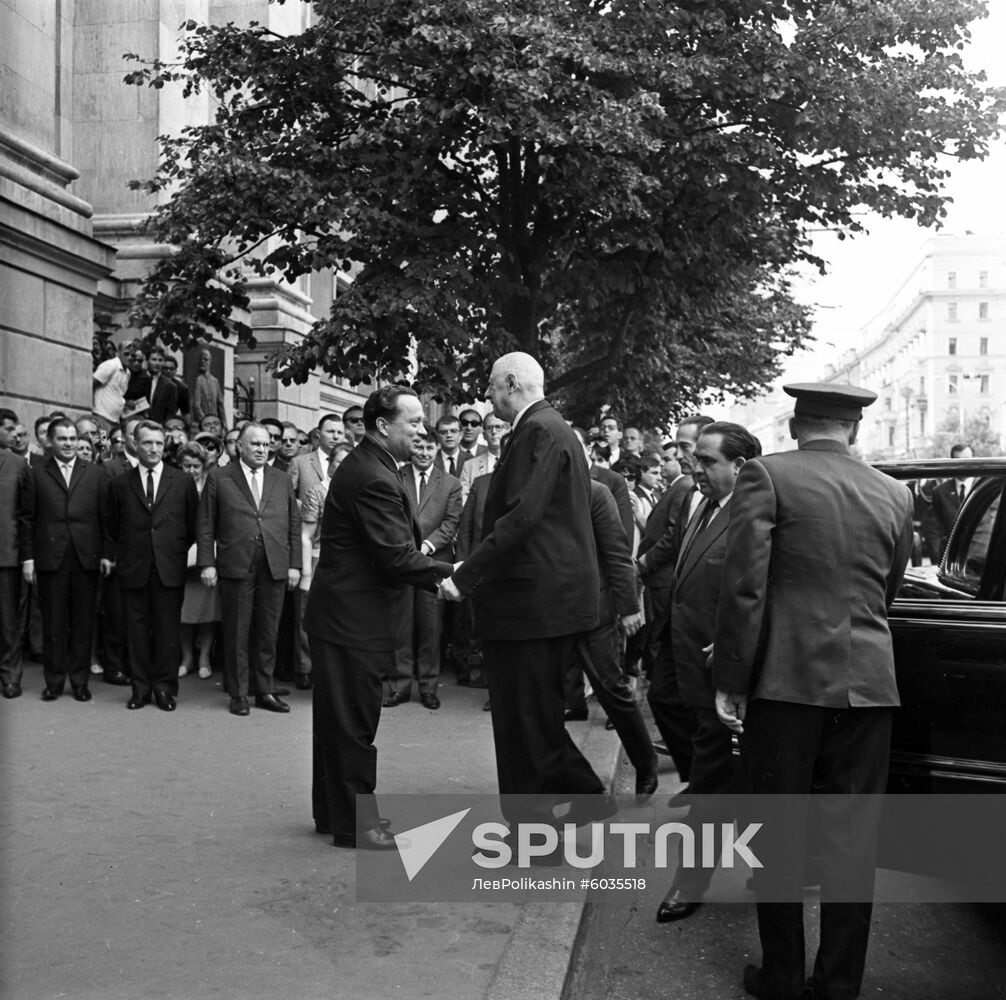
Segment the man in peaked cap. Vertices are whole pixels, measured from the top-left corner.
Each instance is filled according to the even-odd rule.
[[[763,964],[744,969],[744,986],[752,996],[777,1000],[807,996],[851,1000],[859,995],[869,934],[879,803],[887,781],[892,709],[899,704],[887,610],[899,588],[912,546],[912,499],[908,489],[851,455],[863,408],[875,400],[875,393],[848,385],[796,384],[783,387],[797,401],[789,429],[799,450],[750,459],[738,473],[733,496],[712,658],[712,676],[720,720],[739,735],[748,788],[765,808],[783,792],[798,796],[821,792],[813,810],[799,809],[781,838],[768,841],[755,882]],[[822,895],[820,941],[808,994],[805,985],[801,864],[792,864],[806,855],[808,811],[821,826]]]

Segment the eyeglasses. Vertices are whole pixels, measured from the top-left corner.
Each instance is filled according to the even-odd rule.
[[[295,438],[289,438],[285,437],[281,439],[283,444],[299,444],[299,439]]]
[[[461,419],[460,422],[461,426],[474,427],[478,427],[482,425],[482,420]]]

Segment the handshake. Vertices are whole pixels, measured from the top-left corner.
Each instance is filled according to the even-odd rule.
[[[441,580],[438,586],[436,597],[439,599],[460,602],[464,600],[464,596],[453,581],[453,577],[448,577]],[[463,564],[460,562],[454,564],[453,568],[455,572]]]

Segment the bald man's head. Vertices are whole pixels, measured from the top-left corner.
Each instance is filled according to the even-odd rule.
[[[494,413],[499,419],[512,423],[518,413],[532,403],[544,398],[544,372],[539,363],[531,356],[523,352],[512,352],[498,359],[493,366],[485,396],[486,401],[492,404]]]

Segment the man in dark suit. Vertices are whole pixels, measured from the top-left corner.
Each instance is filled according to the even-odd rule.
[[[289,475],[267,466],[270,434],[262,424],[251,421],[243,427],[238,443],[239,461],[211,470],[201,495],[197,533],[197,564],[202,568],[201,581],[210,588],[220,583],[225,677],[232,715],[249,715],[248,695],[254,689],[256,707],[275,712],[287,713],[290,707],[273,693],[277,634],[284,590],[297,588],[301,567],[300,516]]]
[[[822,881],[819,947],[811,984],[814,997],[858,997],[863,976],[871,916],[877,825],[887,778],[893,708],[899,704],[887,610],[899,588],[912,549],[912,499],[909,489],[851,455],[863,408],[877,398],[874,392],[850,386],[800,384],[783,387],[797,401],[789,429],[799,448],[747,461],[736,479],[717,618],[712,673],[719,719],[741,736],[741,754],[749,787],[763,807],[816,793],[812,811],[802,806],[759,846],[755,886],[764,965],[745,969],[744,988],[757,997],[800,997],[804,992],[805,960],[801,887],[809,811],[820,829]]]
[[[162,372],[174,385],[176,392],[176,414],[182,417],[184,421],[188,422],[190,410],[189,395],[189,389],[183,379],[178,376],[178,362],[173,356],[167,355],[163,359]]]
[[[478,440],[483,424],[483,419],[477,410],[469,407],[461,411],[458,415],[460,434],[459,450],[461,462],[458,472],[460,478],[460,470],[472,459],[487,452],[488,448],[487,444],[479,444]]]
[[[932,490],[931,501],[931,514],[938,528],[937,555],[937,562],[941,560],[961,506],[973,487],[975,481],[970,477],[956,477],[943,481]],[[950,450],[950,458],[973,458],[973,451],[968,444],[956,443]]]
[[[178,414],[178,392],[176,384],[172,378],[163,372],[165,358],[162,347],[154,346],[148,354],[147,365],[150,378],[150,385],[147,397],[149,402],[148,419],[161,425],[168,418]]]
[[[413,506],[421,535],[420,551],[441,563],[452,563],[454,555],[454,540],[462,511],[460,482],[434,465],[436,450],[435,431],[428,425],[424,425],[423,433],[413,442],[410,462],[401,469],[403,484]],[[433,593],[421,588],[414,588],[414,598],[401,623],[401,631],[394,659],[394,668],[387,681],[383,707],[394,707],[409,700],[414,673],[418,683],[420,700],[424,707],[436,711],[440,706],[437,689],[441,665],[440,646],[445,604]]]
[[[68,676],[75,700],[86,702],[92,698],[88,685],[108,478],[101,467],[76,458],[76,427],[68,418],[58,418],[51,423],[48,434],[53,454],[43,463],[32,467],[24,495],[19,536],[24,581],[31,585],[37,585],[43,625],[43,666],[45,682],[42,698],[50,702],[62,695]]]
[[[568,821],[581,823],[613,814],[613,807],[600,780],[567,733],[564,725],[563,675],[579,636],[597,626],[599,585],[596,552],[590,513],[590,479],[579,440],[559,414],[544,400],[544,376],[540,365],[528,354],[514,352],[499,359],[493,366],[486,395],[497,416],[513,427],[490,483],[485,509],[483,540],[440,590],[452,601],[469,595],[475,602],[476,630],[482,635],[488,676],[499,784],[504,815],[511,822],[550,820],[555,805],[582,795],[569,812]],[[506,795],[539,795],[536,805],[517,805]]]
[[[439,447],[436,458],[436,465],[443,471],[455,477],[459,477],[465,460],[460,448],[461,432],[458,417],[452,414],[444,414],[436,421],[436,432],[439,443]]]
[[[413,390],[394,385],[372,392],[363,409],[366,436],[342,462],[333,476],[322,515],[319,559],[308,600],[304,623],[310,639],[314,684],[313,735],[314,757],[312,795],[316,831],[332,835],[335,846],[385,850],[395,849],[394,836],[380,821],[375,795],[377,754],[373,743],[380,717],[383,681],[393,666],[400,622],[412,598],[411,587],[435,590],[437,579],[451,573],[451,564],[437,561],[419,551],[422,538],[396,463],[408,460],[423,423],[423,408]]]
[[[174,711],[178,689],[178,666],[181,656],[179,635],[188,550],[196,536],[198,495],[193,478],[163,463],[165,436],[160,424],[144,420],[134,430],[138,467],[113,479],[109,487],[103,572],[118,576],[130,662],[132,693],[126,707],[132,710],[141,708],[153,699],[161,710]]]
[[[18,512],[27,488],[27,479],[30,474],[28,462],[9,449],[10,436],[18,424],[17,414],[3,407],[0,411],[0,690],[5,698],[15,698],[21,695],[23,639],[27,624],[29,590],[22,580],[18,543]]]
[[[658,671],[664,659],[671,660],[681,696],[694,712],[689,792],[691,805],[688,821],[694,830],[716,829],[734,820],[732,806],[721,797],[742,790],[733,756],[730,731],[720,723],[715,706],[715,692],[710,682],[706,651],[715,638],[716,614],[735,479],[746,461],[762,453],[760,444],[745,428],[730,422],[714,422],[703,427],[694,452],[695,481],[704,501],[684,533],[673,577],[666,639],[660,646]],[[684,866],[679,863],[669,892],[658,908],[657,922],[669,922],[687,917],[697,908],[710,883],[714,868]]]

